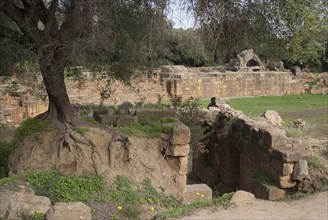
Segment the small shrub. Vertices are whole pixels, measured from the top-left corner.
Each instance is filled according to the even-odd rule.
[[[36,140],[39,140],[41,136],[42,133],[51,131],[53,130],[53,126],[47,121],[43,121],[35,119],[29,119],[31,118],[27,119],[22,123],[22,124],[16,131],[13,138],[13,145],[15,146],[20,142],[26,137],[32,137]]]
[[[266,173],[262,171],[256,171],[251,174],[252,179],[253,179],[259,182],[259,183],[266,184],[272,184],[274,181],[272,177]]]
[[[92,124],[100,124],[93,118],[89,117],[85,117],[84,120],[89,123]]]
[[[286,130],[286,136],[292,138],[299,138],[303,136],[304,135],[302,131],[298,129],[294,128],[290,128]]]
[[[309,167],[315,170],[319,169],[321,166],[319,158],[318,158],[314,156],[308,163]]]

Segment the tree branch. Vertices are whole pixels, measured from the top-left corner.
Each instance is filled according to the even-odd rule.
[[[22,34],[17,31],[11,29],[6,27],[2,27],[0,30],[0,37],[7,38],[12,40],[24,46],[26,46],[26,44],[34,43],[29,40],[29,38]]]
[[[45,26],[45,31],[44,29],[45,35],[48,35],[51,31],[52,30],[56,30],[56,32],[58,28],[57,25],[55,15],[56,9],[57,11],[58,4],[58,0],[52,0],[50,7],[49,7],[46,21]]]

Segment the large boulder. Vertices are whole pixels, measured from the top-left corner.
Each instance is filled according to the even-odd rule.
[[[30,187],[25,184],[19,185],[18,186],[19,191],[15,192],[7,189],[0,189],[0,219],[21,219],[22,215],[26,216],[31,215],[35,213],[46,213],[51,206],[51,202],[49,198],[42,196],[36,196],[34,192]]]
[[[277,126],[282,126],[283,122],[283,121],[280,116],[276,111],[270,110],[265,111],[262,115],[262,117],[263,117],[270,123]]]

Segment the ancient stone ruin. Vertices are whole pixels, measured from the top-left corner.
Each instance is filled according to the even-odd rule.
[[[232,71],[241,71],[245,72],[250,71],[263,71],[265,68],[261,60],[255,53],[253,50],[254,49],[243,50],[239,55],[238,53],[237,58],[233,59],[230,60],[230,67]]]
[[[272,124],[264,118],[255,120],[249,118],[242,114],[242,112],[231,109],[227,104],[219,105],[219,108],[211,108],[207,112],[206,120],[205,122],[208,127],[208,146],[209,153],[202,157],[200,157],[195,165],[195,171],[202,181],[210,185],[221,183],[222,190],[232,191],[239,189],[251,192],[258,198],[273,200],[285,197],[289,190],[301,185],[303,181],[307,181],[311,179],[308,174],[306,160],[310,159],[312,155],[311,147],[300,143],[292,139],[287,138],[285,130],[276,125]]]

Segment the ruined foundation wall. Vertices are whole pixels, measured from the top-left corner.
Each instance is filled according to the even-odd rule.
[[[223,97],[248,96],[264,96],[288,94],[301,94],[305,92],[302,79],[294,76],[287,72],[231,72],[223,73],[213,72],[215,73],[201,74],[185,74],[187,73],[165,74],[162,75],[162,80],[166,90],[170,95],[177,96],[181,96],[185,99],[192,97],[196,98]]]

